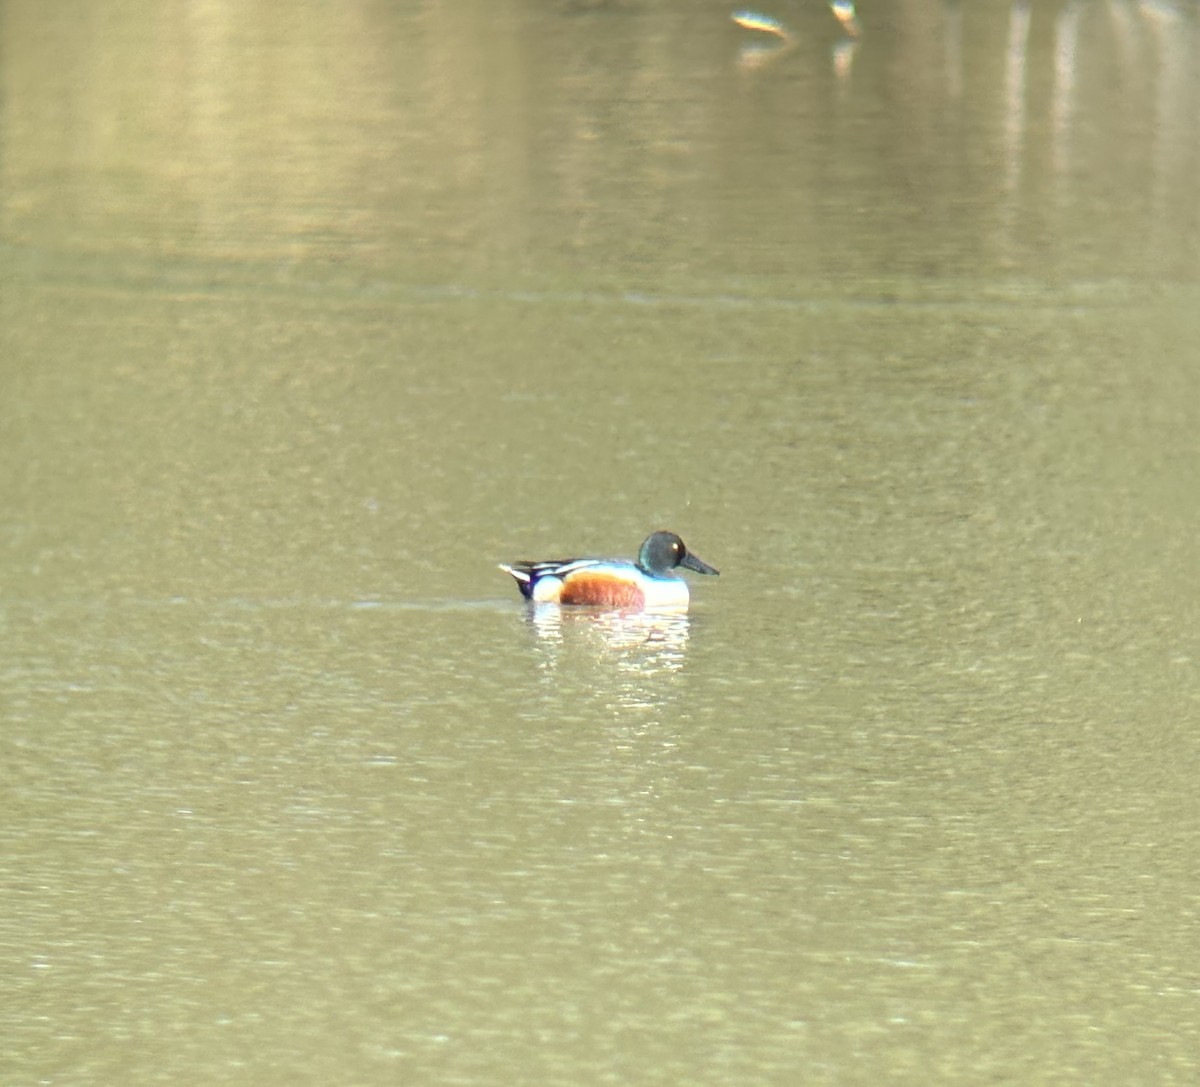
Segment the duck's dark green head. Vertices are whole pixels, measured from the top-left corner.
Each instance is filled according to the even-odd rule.
[[[665,576],[680,566],[701,574],[717,575],[719,571],[689,552],[680,537],[674,533],[666,531],[658,531],[649,536],[640,547],[637,563],[644,571],[653,576]]]

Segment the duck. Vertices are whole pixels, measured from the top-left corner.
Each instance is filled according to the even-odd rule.
[[[514,578],[524,598],[536,604],[583,605],[632,610],[687,609],[690,599],[689,585],[679,573],[680,568],[704,575],[718,575],[719,571],[689,551],[681,538],[672,531],[655,531],[642,542],[636,559],[581,558],[500,563],[499,567]]]

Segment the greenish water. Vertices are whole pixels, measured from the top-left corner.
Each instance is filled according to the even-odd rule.
[[[6,651],[0,664],[0,1079],[11,1083],[1191,1083],[1197,1074],[1200,583],[1195,554],[1200,417],[1191,8],[1067,5],[1024,21],[1022,6],[909,4],[890,22],[863,8],[863,38],[850,50],[822,10],[787,12],[795,47],[761,55],[725,16],[682,4],[319,8],[70,5],[55,15],[13,2],[1,9],[0,232],[0,626]],[[579,552],[627,554],[655,527],[674,528],[723,575],[695,581],[691,614],[670,619],[527,611],[496,561]]]

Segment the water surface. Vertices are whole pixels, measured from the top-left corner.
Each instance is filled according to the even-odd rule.
[[[380,7],[71,5],[55,13],[13,2],[0,13],[0,435],[3,774],[0,778],[0,1073],[11,1083],[1190,1083],[1196,1078],[1200,587],[1197,569],[1196,9],[1191,5],[908,4],[861,12],[856,44],[818,7],[777,12],[795,35],[789,47],[689,5],[514,4]],[[677,530],[723,576],[698,580],[686,618],[527,611],[495,562],[539,555],[629,553],[656,527]]]

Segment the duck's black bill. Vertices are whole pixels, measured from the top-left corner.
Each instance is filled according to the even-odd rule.
[[[718,575],[719,571],[714,567],[704,562],[696,556],[688,552],[684,556],[680,561],[679,565],[698,573],[709,575]]]

